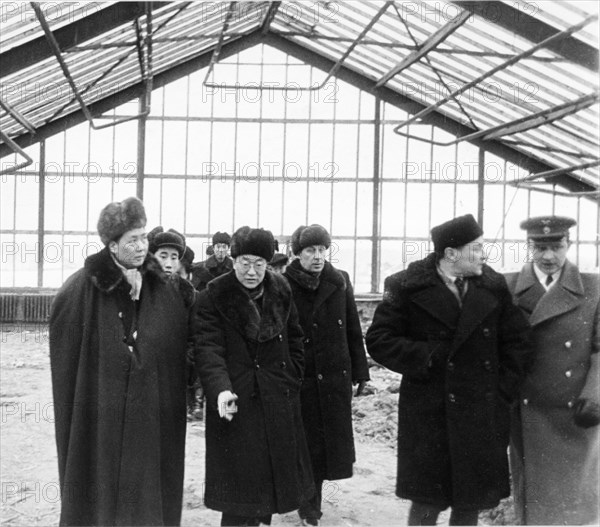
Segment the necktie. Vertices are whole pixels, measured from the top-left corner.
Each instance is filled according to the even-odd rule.
[[[546,286],[551,286],[549,285],[553,282],[553,278],[552,275],[547,275],[546,281],[545,282]]]
[[[465,283],[463,278],[459,277],[457,277],[454,282],[459,294],[459,296],[462,300],[464,292],[464,287]]]

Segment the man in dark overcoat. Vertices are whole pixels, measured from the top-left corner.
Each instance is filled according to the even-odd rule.
[[[322,485],[324,480],[336,480],[352,477],[355,458],[352,421],[352,384],[358,384],[357,394],[369,379],[369,372],[360,323],[351,283],[348,274],[335,268],[325,259],[327,251],[331,244],[331,238],[327,230],[319,224],[301,226],[293,233],[291,241],[292,250],[297,257],[287,268],[284,275],[290,284],[304,334],[305,362],[305,374],[301,392],[302,414],[311,459],[316,491],[315,497],[303,504],[299,511],[301,517],[308,525],[317,525],[322,515],[321,506]]]
[[[274,252],[274,240],[270,231],[242,227],[233,235],[231,250],[235,263],[232,271],[210,282],[200,295],[199,304],[200,331],[196,363],[207,398],[206,425],[206,466],[205,505],[222,513],[221,525],[247,525],[270,524],[272,514],[296,510],[305,496],[314,493],[308,453],[301,420],[299,394],[304,368],[302,334],[289,286],[284,277],[265,269]]]
[[[367,349],[372,357],[387,368],[402,374],[399,402],[397,496],[412,500],[408,525],[435,525],[440,510],[452,507],[450,525],[476,525],[479,510],[495,506],[510,493],[507,452],[509,437],[509,406],[518,393],[518,388],[529,351],[527,321],[518,308],[514,306],[504,278],[484,263],[482,230],[471,215],[464,215],[433,228],[431,232],[435,252],[386,279],[384,296],[366,336]]]
[[[212,238],[212,249],[213,253],[204,261],[192,265],[192,283],[198,291],[204,290],[210,281],[218,277],[231,271],[233,267],[233,260],[228,255],[231,242],[231,238],[228,233],[219,231],[214,234]]]
[[[514,409],[511,437],[511,463],[518,523],[530,525],[569,524],[598,524],[599,490],[599,437],[600,407],[599,365],[600,349],[599,277],[597,273],[580,273],[577,267],[566,258],[570,245],[569,228],[576,224],[574,219],[558,216],[543,216],[528,219],[520,224],[526,231],[532,262],[526,263],[521,272],[507,275],[507,281],[517,303],[531,323],[534,354],[532,367],[526,377],[519,403]]]
[[[84,267],[69,278],[59,291],[53,304],[50,319],[50,353],[61,494],[61,525],[178,525],[181,518],[186,424],[185,375],[188,334],[193,326],[193,287],[187,282],[166,279],[158,262],[149,254],[145,230],[146,218],[142,202],[134,197],[111,203],[101,211],[97,229],[105,248],[87,258]]]

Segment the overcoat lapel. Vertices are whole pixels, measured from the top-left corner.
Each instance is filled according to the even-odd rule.
[[[530,323],[533,327],[543,322],[561,315],[577,308],[584,301],[584,291],[580,276],[575,266],[567,261],[563,269],[559,282],[555,285],[541,298],[533,312],[530,319]]]
[[[514,293],[517,305],[530,316],[535,309],[538,303],[546,291],[534,274],[532,264],[529,264],[518,275]]]
[[[415,293],[411,300],[424,310],[430,315],[452,329],[456,328],[456,314],[459,309],[458,302],[447,286],[438,280],[439,284],[434,282],[432,287],[427,288]]]
[[[453,342],[452,347],[451,354],[457,350],[481,324],[491,312],[493,312],[498,306],[498,301],[496,296],[490,290],[480,287],[475,278],[469,281],[469,287],[463,299],[463,304]]]

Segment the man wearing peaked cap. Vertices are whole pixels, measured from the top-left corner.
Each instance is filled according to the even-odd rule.
[[[412,501],[408,521],[408,525],[435,525],[440,511],[451,506],[450,525],[477,525],[478,510],[493,507],[510,494],[507,452],[509,431],[509,404],[517,395],[528,353],[528,323],[512,301],[503,276],[497,273],[484,263],[482,229],[471,215],[465,215],[436,226],[431,231],[435,252],[386,279],[383,301],[378,306],[366,337],[367,350],[374,359],[391,370],[402,374],[399,407],[396,495]]]
[[[189,296],[164,276],[158,261],[148,255],[145,209],[141,201],[134,197],[106,205],[99,215],[98,232],[105,247],[85,260],[85,265],[64,283],[53,301],[49,325],[51,365],[61,498],[60,525],[179,525],[182,507],[186,421],[185,373],[188,338],[193,331],[193,287],[189,285]]]
[[[525,264],[520,272],[507,275],[507,281],[516,303],[528,318],[532,326],[534,358],[522,389],[520,400],[514,411],[511,438],[511,456],[517,523],[534,525],[543,524],[598,524],[598,470],[600,407],[599,367],[600,333],[599,307],[600,287],[598,274],[584,274],[566,257],[571,244],[569,229],[577,224],[574,219],[561,216],[540,216],[525,220],[520,225],[526,232],[531,261]]]
[[[217,277],[230,272],[233,268],[233,261],[227,254],[231,244],[231,238],[228,233],[219,231],[214,234],[212,238],[212,253],[205,261],[192,265],[192,282],[194,286],[198,291],[202,291],[210,281]]]
[[[196,364],[206,395],[206,472],[204,501],[207,507],[222,512],[221,525],[249,525],[270,524],[272,515],[297,509],[304,497],[314,494],[307,448],[301,419],[299,393],[304,370],[302,332],[287,281],[281,275],[267,271],[267,262],[273,257],[275,242],[271,231],[244,226],[235,232],[231,240],[231,254],[235,260],[233,270],[210,281],[199,296],[200,331],[196,357]]]

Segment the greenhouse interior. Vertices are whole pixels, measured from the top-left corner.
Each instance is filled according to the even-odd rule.
[[[271,230],[283,253],[296,226],[319,223],[332,234],[329,261],[349,273],[357,295],[381,295],[385,278],[430,252],[430,228],[460,214],[472,213],[483,227],[489,265],[502,272],[518,270],[528,258],[521,221],[533,215],[564,215],[577,219],[570,258],[586,271],[599,269],[598,12],[596,2],[416,1],[292,2],[8,2],[1,4],[1,179],[2,293],[52,293],[102,245],[95,227],[100,210],[108,203],[136,195],[145,202],[149,229],[159,225],[181,231],[200,262],[215,231],[233,232],[243,225]]]

